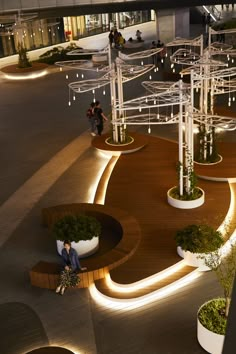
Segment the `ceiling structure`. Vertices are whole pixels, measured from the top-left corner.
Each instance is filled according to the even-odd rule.
[[[189,7],[189,0],[180,0],[177,2],[173,0],[116,0],[111,1],[109,0],[0,0],[0,15],[4,15],[8,13],[17,13],[19,10],[24,13],[31,12],[37,12],[39,18],[61,17],[66,16],[73,16],[89,14],[94,13],[112,13],[126,11],[131,11],[153,9],[159,9],[157,10],[181,7]],[[225,3],[228,1],[212,0],[191,0],[191,7],[202,5],[213,5]]]

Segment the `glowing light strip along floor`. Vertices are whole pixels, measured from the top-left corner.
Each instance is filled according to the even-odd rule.
[[[183,260],[179,262],[170,267],[166,268],[166,269],[151,276],[133,283],[129,284],[119,284],[113,281],[110,276],[110,273],[107,274],[105,278],[106,280],[106,284],[109,288],[110,289],[117,292],[125,293],[129,293],[155,284],[171,275],[172,275],[180,270],[186,266],[186,264],[184,260]]]
[[[162,288],[145,295],[136,298],[130,299],[124,299],[112,298],[105,295],[98,291],[94,283],[89,287],[90,293],[92,297],[95,301],[101,305],[112,309],[121,310],[132,310],[146,305],[150,303],[158,300],[167,296],[169,296],[183,287],[189,284],[203,274],[196,269],[196,270],[176,281]]]
[[[105,179],[103,184],[101,187],[101,193],[99,197],[99,198],[96,199],[96,203],[99,204],[103,205],[105,204],[105,200],[108,183],[114,168],[118,160],[120,155],[118,156],[112,156],[106,166],[103,172],[104,173],[106,173],[106,179]],[[96,193],[95,193],[93,202],[95,202],[95,197]],[[98,181],[97,188],[99,183]],[[102,176],[101,174],[100,179]]]
[[[4,74],[4,76],[6,79],[15,80],[21,80],[36,79],[44,76],[48,74],[47,70],[43,70],[45,71],[41,71],[38,73],[34,73],[26,75],[20,75],[8,74]]]

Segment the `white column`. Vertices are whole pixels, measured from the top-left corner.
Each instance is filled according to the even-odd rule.
[[[116,108],[115,110],[116,100],[116,78],[115,65],[116,64],[112,63],[111,56],[111,49],[109,45],[108,48],[108,57],[110,72],[110,97],[111,101],[112,119],[112,124],[113,134],[112,132],[113,137],[113,141],[118,142],[118,129],[116,123],[117,117]]]
[[[180,102],[179,109],[179,193],[182,197],[183,193],[183,113],[182,94],[182,80],[180,80],[179,83],[179,91],[180,89],[179,98]]]

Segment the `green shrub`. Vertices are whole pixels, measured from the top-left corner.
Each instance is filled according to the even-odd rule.
[[[208,302],[201,307],[198,313],[198,318],[200,322],[204,327],[213,332],[218,334],[225,335],[226,331],[227,318],[225,315],[225,299],[219,298],[218,299],[214,299]]]
[[[75,49],[83,49],[79,47],[72,43],[72,44],[64,48],[61,46],[55,47],[50,50],[49,50],[44,53],[39,57],[38,62],[42,62],[48,64],[48,65],[52,65],[56,62],[61,61],[65,61],[83,59],[91,59],[91,55],[87,54],[81,55],[75,55],[71,56],[66,54]]]
[[[90,216],[82,215],[67,215],[56,222],[53,226],[52,232],[54,237],[58,240],[62,241],[67,240],[71,241],[78,242],[82,240],[91,240],[94,236],[97,237],[101,235],[101,225],[99,221],[95,218]]]
[[[189,251],[193,253],[208,253],[214,251],[223,245],[224,241],[221,233],[215,230],[211,227],[202,223],[201,225],[190,225],[181,230],[177,231],[175,238],[177,245],[181,247],[185,251]]]

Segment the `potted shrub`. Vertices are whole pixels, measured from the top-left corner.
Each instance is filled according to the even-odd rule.
[[[181,230],[177,231],[175,238],[177,245],[177,251],[180,256],[183,257],[186,263],[191,266],[198,267],[204,271],[209,269],[205,263],[204,255],[213,252],[217,250],[224,244],[224,240],[221,233],[210,226],[205,224],[198,224],[200,225],[193,224],[188,226]]]
[[[75,248],[80,258],[81,257],[85,257],[94,253],[98,249],[99,245],[99,237],[101,234],[101,225],[99,221],[95,218],[91,216],[83,215],[67,215],[60,219],[53,225],[52,232],[57,241],[57,250],[60,255],[62,250],[64,240],[68,240],[72,242],[72,247]]]
[[[229,311],[232,291],[236,269],[236,244],[232,245],[228,254],[228,255],[222,257],[223,253],[221,249],[211,253],[205,257],[205,265],[211,270],[215,272],[217,279],[223,290],[224,297],[212,299],[201,306],[198,312],[197,318],[198,322],[197,327],[197,335],[200,345],[206,350],[211,353],[218,354],[222,353]]]

